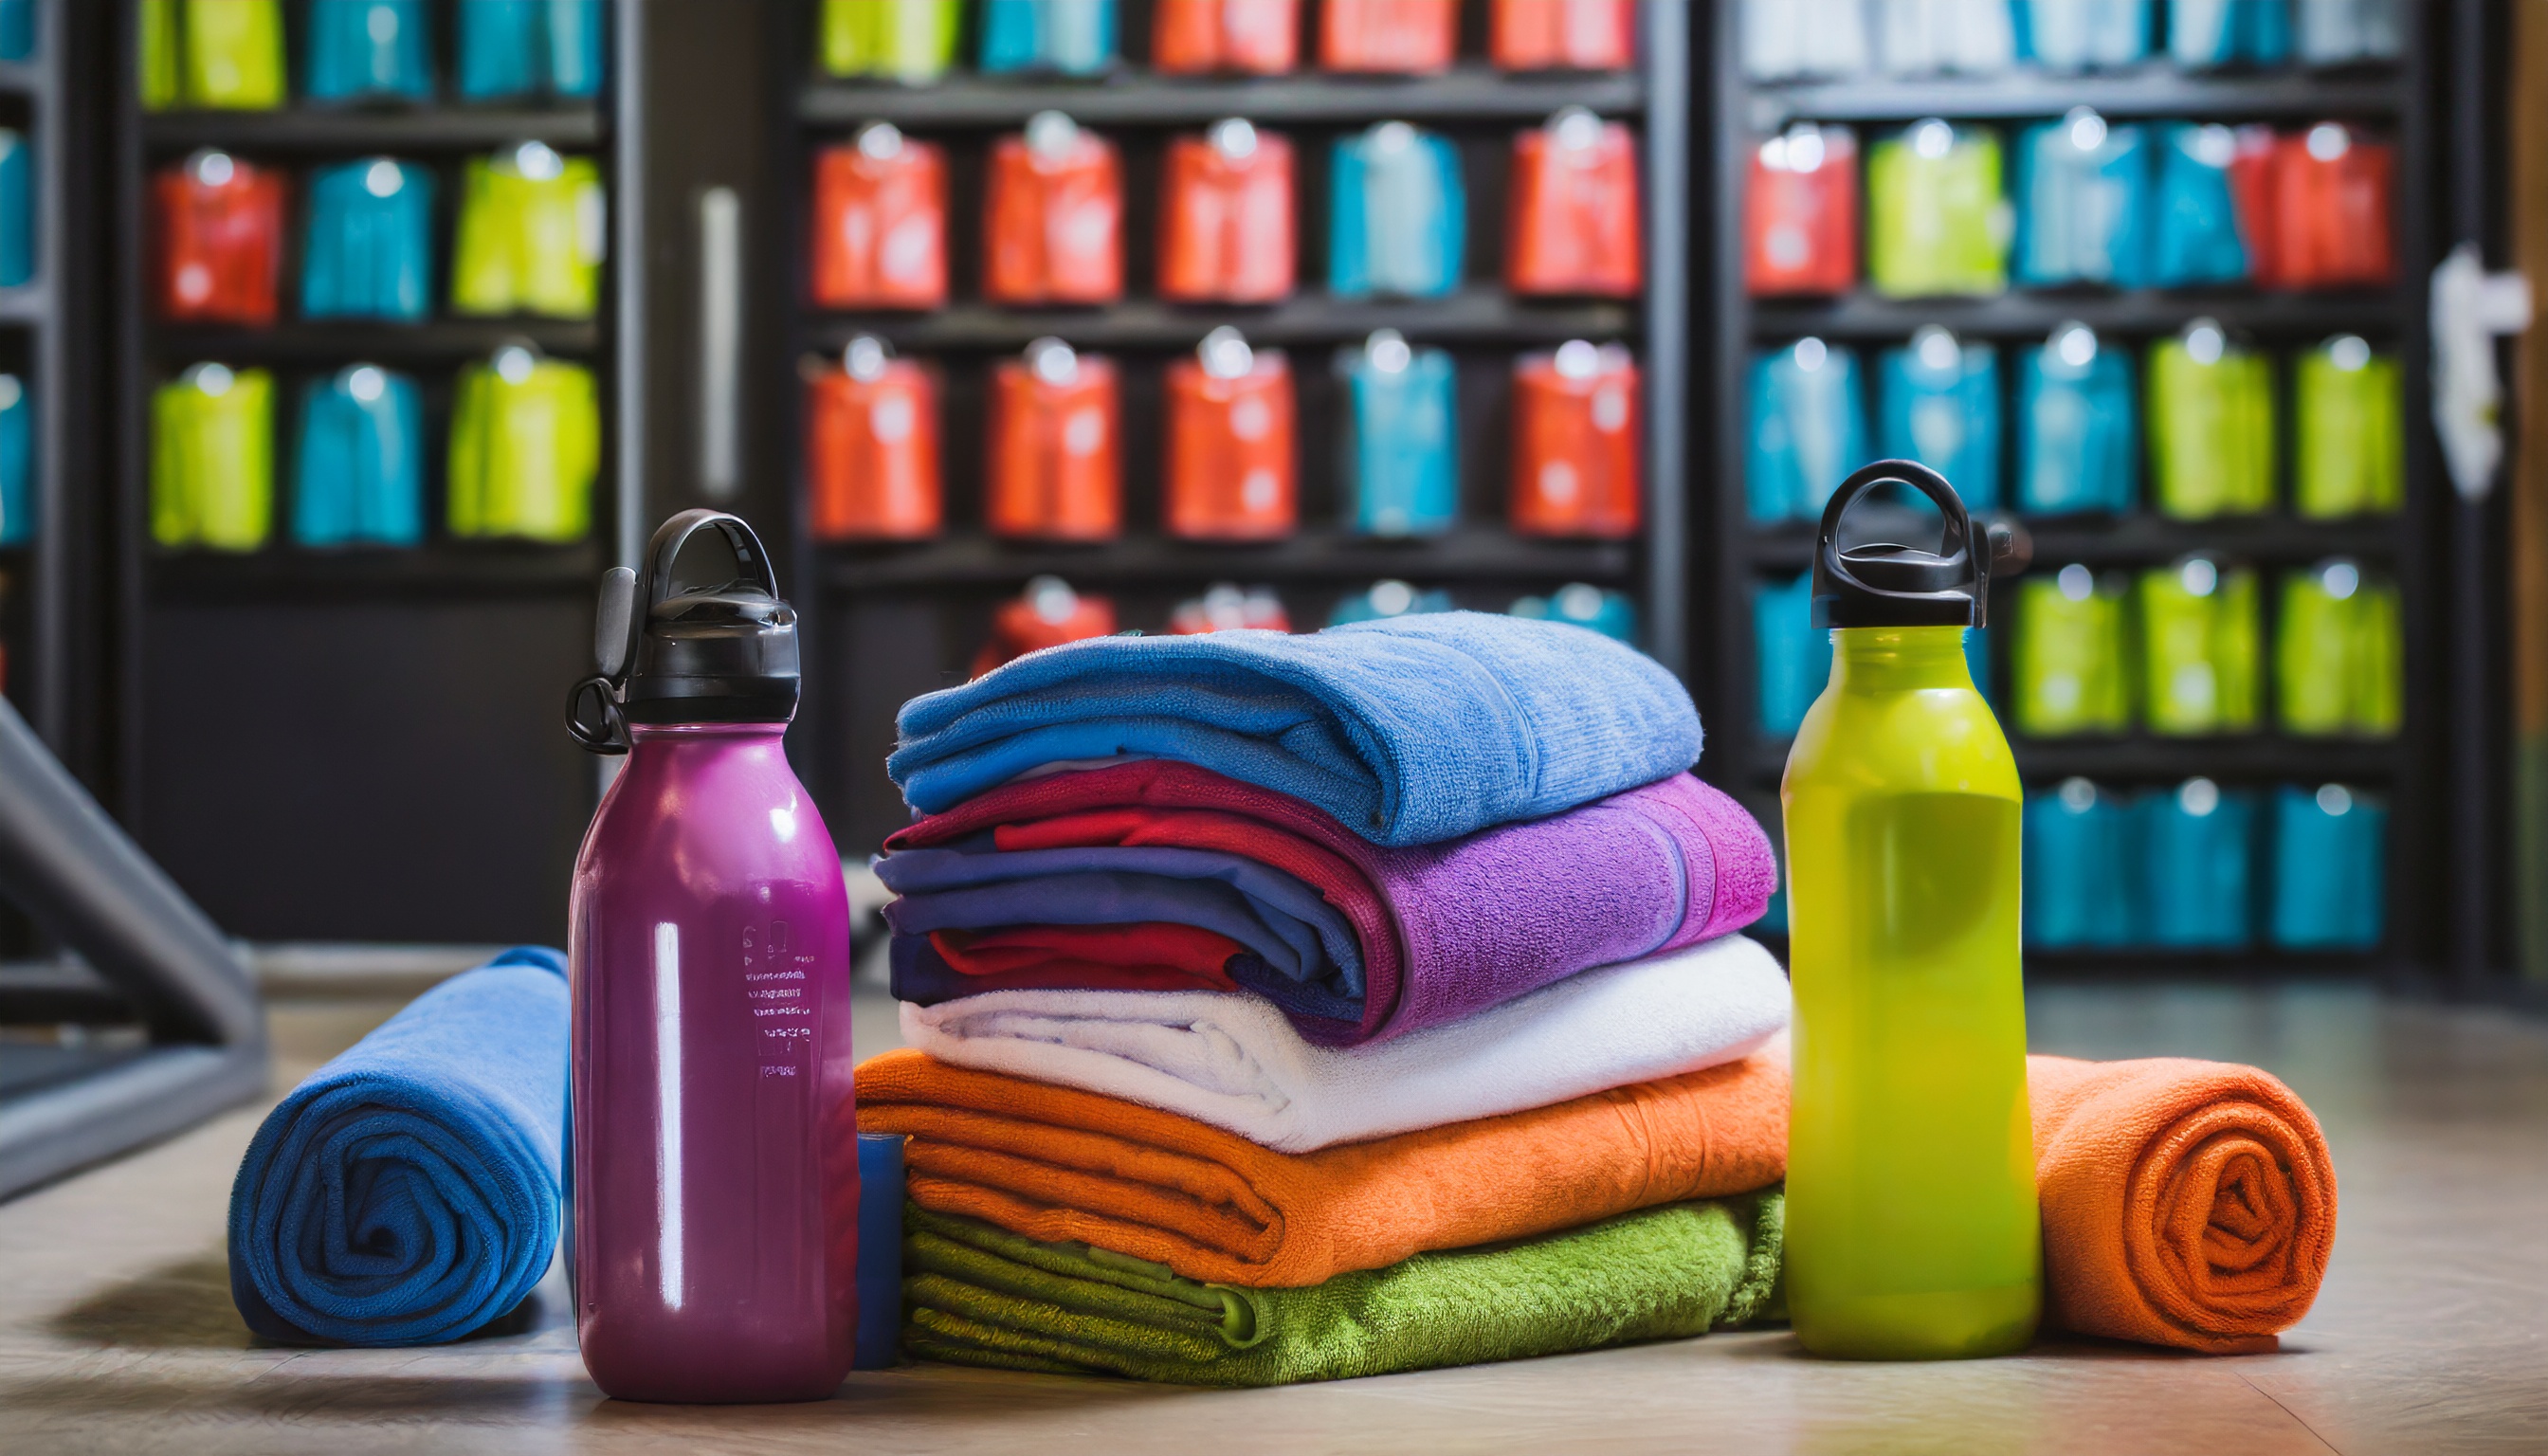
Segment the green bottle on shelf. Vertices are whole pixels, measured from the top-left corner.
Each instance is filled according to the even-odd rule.
[[[2021,784],[2005,735],[1971,680],[1960,644],[1965,631],[1984,624],[1993,554],[2022,565],[2023,545],[2002,529],[1980,542],[1956,492],[1934,470],[1896,459],[1866,466],[1846,480],[1823,511],[1813,566],[1813,625],[1836,629],[1832,678],[1797,733],[1782,782],[1794,1018],[1785,1274],[1793,1329],[1816,1355],[1870,1359],[1957,1358],[2014,1352],[2032,1340],[2042,1307],[2040,1228],[2028,1098],[2020,935]],[[1945,515],[1944,539],[1934,553],[1889,543],[1841,547],[1840,525],[1854,503],[1886,482],[1927,494]]]

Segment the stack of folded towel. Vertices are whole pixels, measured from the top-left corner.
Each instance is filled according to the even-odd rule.
[[[911,1046],[861,1068],[862,1126],[910,1138],[905,1347],[947,1361],[1238,1386],[1324,1379],[1699,1333],[1771,1313],[1778,1260],[1787,1074],[1770,1044],[1788,1014],[1784,976],[1763,949],[1731,933],[1760,915],[1775,881],[1768,838],[1738,805],[1689,775],[1701,733],[1686,691],[1652,661],[1596,633],[1554,622],[1450,612],[1318,632],[1086,641],[1039,653],[905,708],[891,772],[922,818],[887,843],[893,980]]]

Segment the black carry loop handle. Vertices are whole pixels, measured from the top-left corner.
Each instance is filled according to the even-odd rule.
[[[1820,521],[1812,569],[1811,624],[1814,628],[1941,625],[1978,627],[1986,625],[1989,583],[1995,569],[2011,575],[2024,568],[2031,546],[2020,529],[2002,522],[1988,526],[1985,551],[1976,551],[1972,519],[1954,488],[1937,471],[1913,461],[1894,459],[1870,463],[1850,475],[1829,499]],[[1840,524],[1850,509],[1880,486],[1895,483],[1918,490],[1937,505],[1945,520],[1944,538],[1935,552],[1892,543],[1870,543],[1844,550],[1839,545]]]
[[[799,689],[794,611],[779,595],[773,563],[748,523],[728,512],[693,507],[667,519],[650,541],[643,574],[615,567],[602,579],[596,620],[595,675],[574,684],[567,706],[567,731],[579,745],[598,755],[625,754],[629,749],[628,722],[784,721],[793,716]],[[675,592],[675,572],[685,547],[709,529],[722,537],[736,564],[736,576],[720,583]]]

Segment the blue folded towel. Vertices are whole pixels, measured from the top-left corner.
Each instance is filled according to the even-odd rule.
[[[554,949],[522,947],[435,987],[300,1085],[264,1120],[236,1175],[229,1207],[229,1266],[234,1303],[253,1331],[267,1339],[371,1346],[418,1345],[457,1339],[512,1311],[545,1273],[559,1238],[570,1019],[565,956]]]
[[[1293,982],[1322,983],[1358,1003],[1363,987],[1361,946],[1350,923],[1314,888],[1284,871],[1234,854],[1177,848],[1094,846],[1012,852],[969,853],[947,849],[908,850],[877,861],[878,876],[899,895],[882,912],[894,932],[915,937],[942,930],[985,931],[1028,925],[1100,925],[1162,922],[1193,926],[1228,936]]]
[[[1052,764],[1130,756],[1177,759],[1309,801],[1369,840],[1392,845],[1436,843],[1500,823],[1545,816],[1689,769],[1701,752],[1700,724],[1685,688],[1665,669],[1628,646],[1572,624],[1463,611],[1356,622],[1302,636],[1251,630],[1179,637],[1091,639],[1029,654],[971,682],[910,700],[899,715],[900,744],[886,766],[915,811],[935,814],[1025,772]]]

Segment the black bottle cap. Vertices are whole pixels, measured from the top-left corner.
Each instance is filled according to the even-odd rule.
[[[568,706],[568,730],[580,745],[599,754],[626,752],[625,723],[786,722],[793,716],[800,694],[796,613],[778,594],[774,572],[756,533],[737,515],[703,508],[682,511],[659,528],[650,544],[642,577],[617,568],[603,578],[596,638],[596,676],[577,683]],[[717,537],[732,563],[731,574],[676,592],[675,567],[702,532]]]
[[[1896,459],[1869,463],[1847,478],[1827,502],[1819,526],[1812,570],[1812,627],[1985,626],[1989,583],[1995,564],[2010,572],[2022,569],[2030,549],[2024,534],[2010,523],[1990,526],[1985,551],[1976,551],[1971,518],[1952,486],[1936,471],[1915,462]],[[1944,537],[1934,551],[1882,541],[1841,548],[1841,522],[1850,509],[1878,487],[1890,484],[1907,486],[1930,498],[1945,519]]]

